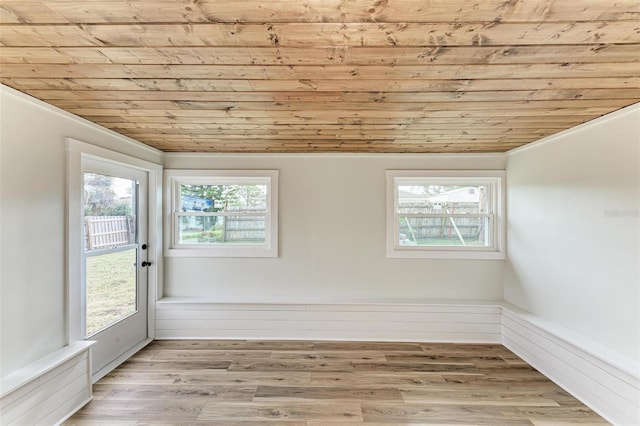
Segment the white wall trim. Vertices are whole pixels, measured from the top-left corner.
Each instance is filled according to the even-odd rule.
[[[506,152],[505,155],[507,157],[544,144],[555,141],[556,139],[565,137],[576,132],[587,129],[593,126],[598,126],[607,121],[617,119],[622,116],[633,113],[640,110],[640,102],[638,102],[596,118],[562,131],[513,149]]]
[[[93,158],[139,169],[148,173],[148,259],[155,266],[148,269],[147,337],[155,337],[155,302],[162,293],[162,270],[163,266],[162,245],[162,177],[163,169],[161,165],[103,148],[67,137],[67,212],[67,251],[67,340],[71,342],[84,339],[82,319],[81,262],[77,254],[81,252],[83,238],[77,224],[81,223],[82,201],[82,179],[81,174],[83,158]]]
[[[88,341],[78,341],[29,364],[6,377],[0,383],[0,421],[1,425],[24,424],[58,424],[64,421],[80,408],[90,401],[92,397],[91,376],[91,363],[90,348],[94,342]]]
[[[610,351],[571,333],[553,324],[547,323],[532,315],[505,303],[502,309],[502,344],[610,422],[619,425],[640,425],[640,366]]]
[[[202,170],[166,169],[164,173],[165,201],[164,217],[165,227],[165,233],[164,256],[169,257],[233,257],[237,258],[278,257],[278,208],[279,170],[254,170],[212,169]],[[178,226],[181,209],[180,186],[186,184],[197,184],[205,185],[236,184],[246,183],[251,184],[258,183],[267,187],[266,210],[262,214],[265,218],[265,244],[231,244],[227,245],[205,244],[193,244],[179,243]]]
[[[506,172],[502,170],[449,170],[445,171],[435,170],[387,170],[386,173],[386,258],[412,258],[505,260],[506,224]],[[412,185],[420,180],[422,184],[442,184],[449,183],[458,185],[465,183],[472,185],[482,184],[488,186],[489,212],[493,215],[491,228],[490,247],[455,247],[401,246],[399,240],[399,220],[402,215],[398,211],[397,187],[404,182],[408,182]]]

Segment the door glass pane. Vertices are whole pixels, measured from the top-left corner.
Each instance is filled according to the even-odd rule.
[[[137,308],[137,256],[136,181],[127,179],[86,172],[84,176],[84,227],[86,315],[86,333],[87,337],[119,321],[136,312]]]
[[[103,329],[136,312],[136,254],[137,250],[135,247],[130,249],[106,254],[101,254],[87,257],[86,268],[86,336],[89,336]]]

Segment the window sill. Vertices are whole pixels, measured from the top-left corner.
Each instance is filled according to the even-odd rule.
[[[277,249],[264,247],[226,247],[222,248],[216,247],[210,248],[171,248],[165,250],[165,257],[208,257],[231,258],[277,258],[278,254]]]
[[[504,251],[468,251],[446,250],[404,250],[392,249],[387,251],[387,258],[427,259],[458,259],[481,260],[506,260],[506,255]]]

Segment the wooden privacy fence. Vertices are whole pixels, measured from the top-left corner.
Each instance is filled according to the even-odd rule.
[[[448,216],[442,217],[408,217],[400,222],[399,229],[400,233],[405,235],[409,240],[414,238],[418,240],[429,239],[455,240],[459,238],[455,228]],[[411,206],[403,206],[402,213],[420,213],[441,214],[448,211],[449,214],[453,214],[478,213],[477,203],[451,203],[451,206],[444,202],[441,210],[428,209],[421,205]],[[476,217],[463,218],[457,217],[455,223],[462,238],[466,240],[474,240],[479,238],[484,228],[484,219]]]
[[[423,218],[411,217],[400,223],[400,232],[408,237],[414,237],[417,239],[459,239],[458,235],[451,221],[448,217],[436,218]],[[477,218],[456,218],[455,223],[462,237],[466,240],[473,240],[477,239],[482,228],[482,223],[483,219]]]
[[[85,242],[87,250],[92,250],[110,248],[131,244],[132,239],[131,224],[128,216],[85,216]]]
[[[260,243],[265,241],[265,223],[264,216],[229,216],[225,218],[224,235],[224,241],[227,242],[250,243]]]

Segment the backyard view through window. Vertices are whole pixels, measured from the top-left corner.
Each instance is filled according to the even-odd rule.
[[[478,246],[485,247],[490,244],[490,218],[487,194],[490,189],[487,185],[462,185],[412,184],[398,184],[397,191],[397,205],[399,232],[398,241],[400,246],[422,245],[427,246]]]
[[[178,243],[183,244],[265,244],[265,222],[267,210],[267,185],[260,184],[200,185],[180,184],[180,205],[178,233]]]
[[[502,194],[503,171],[430,171],[388,170],[387,175],[387,257],[480,258],[502,259],[504,255],[503,244],[502,220],[503,214]]]
[[[137,259],[136,228],[136,182],[132,180],[85,172],[84,177],[84,240],[86,295],[86,326],[85,335],[88,337],[136,312]]]

